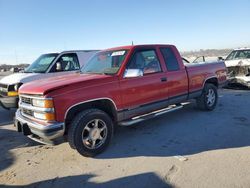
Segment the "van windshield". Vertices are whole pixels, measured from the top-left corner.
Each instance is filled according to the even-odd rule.
[[[54,60],[58,55],[58,53],[55,53],[51,54],[44,54],[42,55],[28,67],[26,68],[24,72],[27,73],[45,73],[48,69]]]
[[[113,75],[117,73],[120,68],[120,67],[126,56],[127,52],[127,50],[122,50],[116,51],[118,50],[114,51],[103,51],[98,53],[90,59],[82,69],[82,73],[93,74],[104,74]]]

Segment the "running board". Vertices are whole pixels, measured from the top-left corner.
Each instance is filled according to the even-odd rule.
[[[125,121],[119,123],[120,126],[129,126],[134,124],[137,123],[153,118],[163,114],[175,111],[180,109],[183,108],[183,105],[173,105],[175,106],[170,106],[170,107],[159,110],[153,112],[138,116],[132,118],[132,119]]]

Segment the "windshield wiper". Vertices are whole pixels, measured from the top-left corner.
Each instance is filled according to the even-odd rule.
[[[87,74],[93,74],[106,75],[114,75],[114,73],[101,72],[97,72],[87,71],[86,72],[82,72],[80,73]]]
[[[105,72],[107,73],[103,73],[101,74],[108,75],[114,75],[114,73],[109,73]]]

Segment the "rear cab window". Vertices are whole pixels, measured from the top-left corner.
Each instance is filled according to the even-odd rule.
[[[171,48],[167,47],[163,47],[165,48],[160,48],[161,53],[163,57],[168,71],[176,71],[180,70],[180,67],[178,61],[174,52]]]

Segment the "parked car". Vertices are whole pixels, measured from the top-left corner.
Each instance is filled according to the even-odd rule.
[[[19,72],[19,68],[15,67],[12,67],[10,70],[10,72],[15,73]]]
[[[66,137],[70,146],[84,156],[93,156],[104,151],[110,143],[114,130],[117,125],[124,126],[129,126],[134,124],[165,113],[177,110],[183,107],[181,103],[191,99],[196,99],[198,107],[203,110],[213,110],[216,106],[218,98],[217,89],[220,85],[224,84],[226,80],[226,70],[224,62],[189,64],[184,65],[181,57],[175,46],[171,45],[138,45],[134,46],[128,46],[109,49],[99,52],[89,60],[86,66],[82,68],[81,73],[41,80],[40,82],[31,82],[23,86],[19,89],[20,97],[20,104],[15,117],[15,125],[18,131],[39,142],[48,143],[55,143],[59,138]]]
[[[225,63],[227,68],[228,74],[229,86],[242,86],[248,88],[250,88],[250,48],[241,48],[233,50],[227,57],[226,56]]]
[[[18,108],[18,90],[21,85],[32,81],[55,76],[62,75],[70,74],[79,70],[92,55],[98,51],[94,50],[84,50],[82,51],[66,51],[59,53],[50,53],[42,55],[27,68],[25,69],[23,73],[17,73],[9,75],[5,77],[0,80],[0,105],[6,109],[13,108]]]

